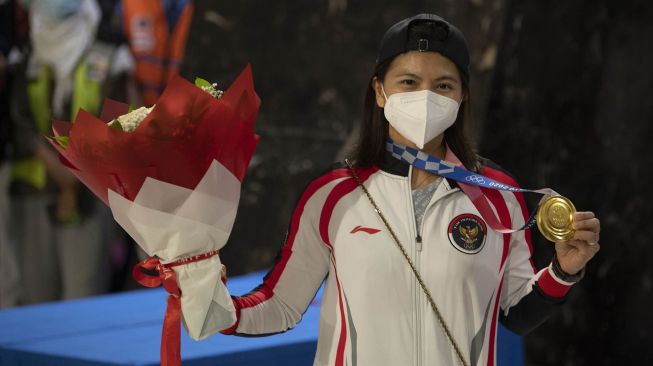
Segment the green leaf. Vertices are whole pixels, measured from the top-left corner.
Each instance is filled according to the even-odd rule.
[[[124,131],[123,127],[122,126],[117,119],[112,121],[108,124],[110,126],[108,127],[114,128],[119,130]]]
[[[136,109],[137,109],[137,106],[135,105],[136,104],[130,103],[128,107],[128,113],[130,113]]]
[[[196,77],[195,81],[195,85],[198,87],[211,87],[212,85],[211,83],[204,79],[197,77]]]
[[[56,136],[52,138],[64,149],[66,149],[68,145],[69,140],[69,136]]]

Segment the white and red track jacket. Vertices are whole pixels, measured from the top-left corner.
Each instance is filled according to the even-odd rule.
[[[310,183],[296,206],[285,244],[276,263],[259,287],[249,294],[233,299],[238,317],[237,323],[223,334],[267,335],[289,330],[298,323],[325,278],[326,282],[322,303],[318,344],[314,365],[376,365],[456,365],[459,361],[414,275],[369,201],[346,167],[336,167]],[[421,227],[416,227],[411,192],[411,167],[389,156],[377,167],[359,169],[358,174],[416,265],[462,352],[470,365],[494,365],[496,361],[496,331],[499,318],[511,330],[524,334],[538,325],[564,300],[570,285],[554,277],[550,269],[536,271],[531,261],[530,231],[522,231],[512,234],[500,234],[489,229],[471,202],[452,180],[442,180],[426,209]],[[520,194],[491,190],[483,190],[501,221],[507,227],[521,227],[527,216],[525,204]],[[517,185],[510,177],[496,168],[484,166],[481,173],[501,182]],[[445,160],[458,160],[450,152]]]

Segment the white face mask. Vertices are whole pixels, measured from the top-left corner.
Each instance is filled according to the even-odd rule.
[[[395,93],[387,97],[381,84],[383,94],[386,99],[384,114],[389,123],[404,137],[415,144],[420,150],[427,143],[442,133],[454,123],[457,117],[459,107],[459,103],[452,99],[427,90]]]

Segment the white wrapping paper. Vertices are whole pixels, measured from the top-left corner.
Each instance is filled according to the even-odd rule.
[[[194,190],[189,189],[153,179],[148,176],[133,202],[112,191],[108,192],[109,204],[115,219],[148,255],[158,257],[163,264],[219,249],[225,245],[233,226],[240,196],[240,181],[215,159]],[[179,287],[182,293],[181,304],[184,324],[191,338],[200,340],[218,331],[232,326],[236,319],[235,308],[228,292],[220,277],[222,266],[218,255],[204,260],[174,267]]]

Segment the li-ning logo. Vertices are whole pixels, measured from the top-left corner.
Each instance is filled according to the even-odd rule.
[[[481,184],[485,183],[484,177],[477,175],[466,176],[465,180]]]
[[[381,231],[382,230],[372,228],[364,227],[363,227],[359,225],[352,229],[350,233],[353,234],[357,233],[358,232],[364,232],[371,235],[375,234]]]

